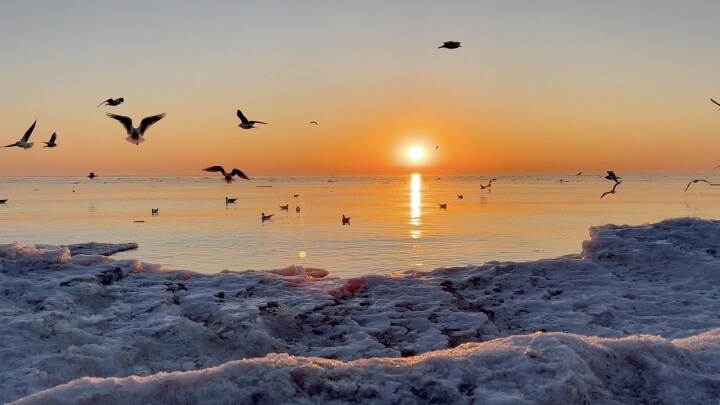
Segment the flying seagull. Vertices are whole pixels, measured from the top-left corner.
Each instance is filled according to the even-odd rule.
[[[90,172],[90,173],[87,177],[91,179],[92,180],[96,177],[98,176],[93,172]]]
[[[107,116],[120,122],[126,130],[128,136],[125,139],[129,142],[138,145],[144,141],[143,137],[146,130],[151,126],[166,116],[166,113],[159,114],[142,119],[139,127],[135,129],[132,125],[132,119],[129,117],[106,113]]]
[[[315,121],[312,121],[308,124],[313,124],[317,125],[319,124]]]
[[[615,175],[614,171],[607,171],[608,175],[603,178],[614,181],[617,183],[621,178]]]
[[[254,128],[254,124],[267,124],[266,122],[256,121],[251,121],[246,118],[241,111],[242,110],[237,110],[237,115],[241,120],[241,124],[238,126],[244,129],[249,129]]]
[[[233,180],[233,176],[237,175],[238,177],[243,179],[250,180],[248,176],[240,170],[235,168],[229,173],[226,172],[222,166],[212,166],[203,169],[204,171],[213,172],[221,172],[224,177],[224,179],[229,185]]]
[[[56,147],[57,145],[55,142],[57,138],[57,135],[54,131],[50,138],[49,142],[42,142],[46,144],[47,145],[43,147],[45,148],[51,147]]]
[[[611,191],[608,191],[602,194],[600,198],[601,200],[605,195],[610,194],[615,194],[616,192],[616,188],[621,182],[622,184],[622,180],[620,180],[615,183]]]
[[[37,119],[35,121],[25,133],[21,139],[21,140],[13,144],[7,145],[3,147],[13,147],[15,146],[20,147],[24,149],[28,149],[33,147],[34,142],[28,142],[29,138],[31,135],[35,127]]]
[[[438,49],[443,48],[451,49],[455,49],[461,47],[460,42],[454,41],[445,41],[442,46],[438,47]]]
[[[699,182],[704,182],[711,186],[720,186],[720,184],[718,183],[710,183],[709,181],[702,179],[696,179],[689,182],[685,190],[685,193],[689,188],[691,184]]]
[[[575,176],[579,176],[582,175],[582,172],[578,172],[578,174],[577,172]]]
[[[710,99],[712,103],[717,104],[715,105],[720,106],[720,103],[719,103],[713,99],[712,98]]]
[[[96,108],[104,104],[108,106],[116,106],[124,102],[124,100],[121,96],[120,98],[114,99],[110,98],[100,103]]]

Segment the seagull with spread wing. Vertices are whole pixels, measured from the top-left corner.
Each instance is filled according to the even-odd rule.
[[[57,135],[54,131],[50,138],[49,142],[42,142],[46,144],[47,145],[43,147],[46,148],[51,147],[49,148],[55,147],[57,146],[56,142],[55,142],[57,138]]]
[[[238,126],[244,129],[249,129],[254,128],[254,124],[267,124],[266,122],[256,121],[252,121],[247,119],[240,110],[237,110],[237,115],[240,119],[242,123]]]
[[[29,138],[31,135],[35,127],[37,119],[35,121],[25,133],[21,139],[21,140],[13,144],[7,145],[3,147],[16,147],[14,146],[20,147],[24,149],[28,149],[33,147],[34,142],[28,142]]]
[[[233,176],[237,175],[238,177],[243,179],[250,180],[248,176],[239,169],[235,168],[230,172],[226,172],[222,166],[213,166],[202,169],[205,171],[212,172],[221,172],[227,184],[233,183]]]
[[[104,104],[107,106],[116,106],[124,102],[124,100],[121,96],[120,98],[114,99],[110,98],[100,103],[96,108]]]
[[[617,180],[613,187],[612,190],[606,192],[601,195],[600,199],[602,199],[605,195],[610,194],[615,194],[617,186],[622,183],[622,180],[618,181]]]
[[[696,179],[691,181],[690,181],[686,187],[685,192],[689,189],[690,185],[700,182],[704,182],[711,186],[720,186],[720,184],[718,183],[711,183],[708,181],[704,179]]]
[[[107,116],[120,122],[124,127],[128,135],[125,139],[129,142],[138,145],[144,141],[144,135],[148,128],[166,116],[166,113],[159,114],[142,119],[138,128],[133,128],[132,119],[128,117],[110,113],[106,113]]]

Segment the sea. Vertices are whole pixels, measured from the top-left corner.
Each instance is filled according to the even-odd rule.
[[[327,176],[261,177],[227,184],[218,176],[158,177],[98,177],[93,180],[82,177],[0,177],[0,198],[9,200],[0,206],[0,244],[10,243],[63,245],[83,242],[138,243],[139,249],[118,254],[116,258],[134,258],[170,269],[214,273],[226,270],[274,270],[294,265],[325,269],[333,276],[348,278],[371,274],[390,275],[448,267],[479,265],[489,261],[523,261],[579,254],[592,226],[607,224],[639,225],[677,217],[720,218],[720,188],[697,182],[684,191],[690,179],[703,178],[720,183],[720,174],[624,174],[615,194],[601,195],[612,188],[613,182],[603,178],[604,173],[573,175],[453,176],[416,173],[396,176]],[[261,221],[261,214],[274,214],[269,221]],[[236,204],[226,204],[225,197],[237,198]],[[350,217],[350,225],[342,225],[342,216]],[[494,178],[491,188],[480,188]],[[281,210],[280,205],[289,205],[289,211]],[[157,215],[150,214],[153,207],[159,210]]]

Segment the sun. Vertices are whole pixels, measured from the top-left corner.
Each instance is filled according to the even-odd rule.
[[[415,146],[408,150],[408,155],[411,160],[416,162],[421,160],[424,156],[424,152],[422,148]]]

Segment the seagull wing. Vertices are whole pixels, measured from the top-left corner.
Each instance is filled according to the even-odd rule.
[[[126,131],[129,136],[132,132],[132,120],[131,118],[110,113],[106,113],[106,117],[107,116],[114,119],[118,121],[123,125],[126,130]]]
[[[236,168],[234,168],[230,174],[232,176],[237,175],[238,177],[250,180],[250,178],[244,173],[240,170]]]
[[[717,105],[720,106],[720,103],[719,103],[713,99],[712,98],[710,99],[711,101],[712,102]]]
[[[140,134],[143,135],[146,130],[151,126],[166,116],[166,113],[163,113],[144,118],[141,122],[139,129]]]
[[[54,143],[56,141],[57,135],[55,132],[51,135],[50,141],[49,139],[49,143]]]
[[[226,173],[222,166],[212,166],[203,169],[204,171],[213,172],[221,172],[224,176]]]
[[[33,131],[35,127],[37,119],[35,121],[29,128],[25,133],[22,138],[22,142],[23,141],[27,142]]]
[[[242,123],[249,123],[248,119],[245,117],[241,111],[242,110],[237,110],[237,115],[240,119]]]
[[[613,193],[615,191],[616,187],[622,183],[622,181],[619,181],[615,183],[612,189]]]
[[[600,198],[601,200],[605,195],[609,194],[611,194],[614,192],[610,191],[606,191],[608,192],[603,193]]]

